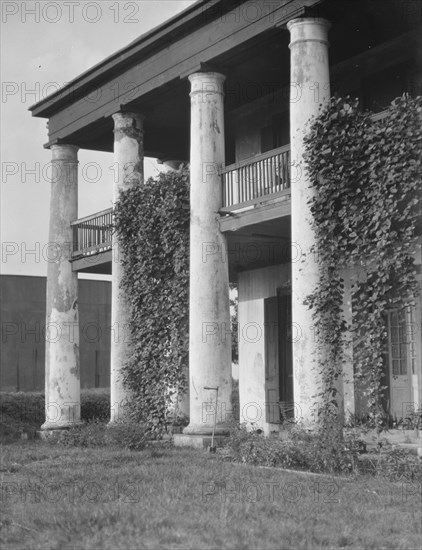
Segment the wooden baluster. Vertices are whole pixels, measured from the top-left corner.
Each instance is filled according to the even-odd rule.
[[[242,168],[242,169],[244,176],[244,195],[243,200],[246,201],[247,199],[247,187],[248,183],[247,174],[247,168],[246,166]]]
[[[251,197],[249,198],[254,199],[255,197],[255,191],[254,187],[255,181],[255,168],[256,164],[255,163],[251,163],[250,168],[250,189]]]
[[[248,165],[248,200],[254,199],[253,198],[253,163],[252,163]]]
[[[290,163],[290,151],[287,151],[286,156],[286,171],[288,184],[288,188],[292,186],[292,173]]]
[[[249,164],[247,169],[248,173],[247,181],[248,185],[248,195],[247,199],[250,200],[251,200],[252,196],[251,189],[251,165]]]
[[[226,206],[230,206],[232,203],[232,184],[233,186],[232,177],[232,172],[229,172],[225,174],[226,197]]]
[[[282,168],[281,157],[281,153],[278,153],[276,156],[277,176],[278,175],[277,181],[276,192],[280,191],[282,189],[283,185],[283,177]]]
[[[287,175],[286,170],[286,156],[284,151],[281,156],[281,165],[283,177],[283,189],[286,189],[288,185]]]
[[[272,188],[273,182],[273,171],[272,160],[270,156],[267,160],[268,164],[268,176],[269,178],[267,186],[268,190],[269,194],[270,193]]]
[[[251,167],[252,175],[252,182],[251,180],[252,185],[251,190],[252,194],[252,198],[254,198],[257,196],[256,191],[256,181],[257,175],[256,177],[257,169],[257,163],[252,163]]]

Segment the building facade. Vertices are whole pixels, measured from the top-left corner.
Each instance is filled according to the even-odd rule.
[[[106,281],[78,280],[78,303],[80,318],[78,325],[46,324],[46,278],[36,276],[0,275],[1,339],[0,384],[0,391],[43,391],[45,386],[45,360],[46,342],[59,342],[62,338],[73,342],[79,337],[80,379],[80,388],[89,388],[110,387],[110,378],[111,298],[111,283]]]
[[[239,387],[241,420],[260,427],[267,433],[278,430],[283,416],[292,414],[308,423],[314,422],[317,378],[313,368],[315,345],[311,312],[304,303],[318,279],[318,265],[309,252],[315,241],[308,201],[311,186],[303,163],[305,127],[333,93],[359,97],[363,107],[381,113],[394,98],[405,93],[421,95],[421,24],[418,3],[368,0],[275,0],[271,2],[202,0],[122,49],[31,108],[33,116],[48,118],[48,141],[57,175],[52,185],[50,241],[75,243],[72,257],[50,267],[47,286],[47,318],[57,323],[78,322],[77,277],[79,272],[112,273],[112,324],[123,332],[128,322],[128,299],[118,291],[122,273],[118,245],[111,232],[112,213],[108,210],[78,221],[77,210],[77,149],[104,151],[114,155],[114,201],[120,190],[143,182],[143,156],[155,157],[173,167],[188,161],[191,171],[189,408],[190,420],[186,435],[208,435],[213,429],[213,414],[203,414],[212,407],[214,396],[207,388],[219,388],[219,411],[216,433],[226,433],[231,391],[231,363],[229,281],[237,282],[239,294]],[[385,373],[389,382],[388,413],[398,419],[421,402],[421,303],[411,311],[388,312],[389,336]],[[46,344],[46,390],[49,400],[79,400],[78,349],[68,343]],[[111,405],[123,404],[127,398],[120,373],[129,349],[123,337],[111,340]],[[365,410],[365,400],[355,392],[352,348],[340,388],[345,415]],[[62,422],[45,428],[67,426],[71,421],[63,410]],[[350,294],[344,301],[346,315],[351,316]],[[420,248],[415,261],[420,276]],[[400,364],[400,376],[396,376],[397,360]]]

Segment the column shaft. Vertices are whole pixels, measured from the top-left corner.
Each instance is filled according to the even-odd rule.
[[[130,309],[127,295],[120,288],[123,275],[122,255],[116,234],[113,233],[112,242],[113,254],[112,277],[112,321],[110,389],[111,417],[110,422],[120,421],[124,418],[125,406],[129,394],[123,384],[122,369],[130,355],[130,332],[129,327]],[[120,112],[113,115],[114,125],[114,159],[116,168],[113,189],[113,204],[118,200],[120,192],[132,186],[141,184],[144,180],[143,161],[144,157],[143,144],[143,115],[136,113]]]
[[[299,332],[299,336],[293,343],[294,399],[297,413],[305,423],[313,423],[316,419],[315,413],[317,404],[314,396],[318,393],[318,373],[316,369],[316,340],[313,329],[312,311],[305,305],[306,298],[314,291],[319,278],[319,268],[310,247],[315,243],[315,235],[311,223],[312,218],[308,201],[314,191],[310,187],[309,178],[303,162],[304,144],[303,140],[310,118],[318,113],[321,105],[327,101],[330,95],[328,52],[328,44],[327,37],[330,24],[326,20],[314,18],[292,20],[287,25],[291,35],[290,49],[291,53],[291,83],[292,97],[290,106],[291,160],[296,176],[292,182],[291,197],[292,210],[291,214],[292,242],[301,252],[300,260],[292,263],[292,322]]]
[[[71,222],[77,219],[78,190],[77,177],[77,155],[78,147],[61,144],[51,146],[52,154],[52,174],[49,234],[49,259],[47,271],[46,332],[46,361],[45,384],[46,422],[41,426],[43,430],[68,427],[80,423],[80,381],[79,358],[78,281],[77,274],[72,271],[70,260],[73,240]]]
[[[231,344],[229,302],[229,288],[226,238],[220,231],[217,219],[218,211],[222,204],[221,182],[218,169],[224,162],[224,132],[223,75],[216,73],[195,73],[189,77],[191,84],[191,210],[190,233],[190,314],[189,347],[190,409],[190,423],[184,432],[188,434],[210,434],[213,430],[216,395],[216,391],[208,388],[218,388],[217,434],[227,433],[227,421],[231,411]]]

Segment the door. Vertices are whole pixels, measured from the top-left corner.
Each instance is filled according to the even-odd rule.
[[[264,324],[265,346],[265,390],[266,412],[266,422],[271,423],[280,423],[279,404],[279,389],[278,385],[279,371],[279,332],[278,309],[278,302],[277,297],[272,297],[264,300]]]
[[[415,361],[412,328],[411,309],[409,307],[387,311],[387,328],[388,332],[387,351],[387,356],[389,372],[390,402],[390,413],[394,420],[400,420],[409,410],[409,405],[412,401],[411,391],[412,387],[411,380]]]
[[[291,305],[291,294],[281,294],[264,300],[265,323],[265,379],[266,401],[266,421],[270,423],[278,423],[286,418],[294,417],[293,396],[292,340]]]
[[[280,410],[284,418],[294,418],[293,374],[292,345],[292,304],[291,293],[287,294],[279,294],[278,299],[279,337],[279,348],[280,352],[279,359],[279,376]]]

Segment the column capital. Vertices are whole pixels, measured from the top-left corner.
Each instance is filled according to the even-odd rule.
[[[143,122],[145,118],[145,117],[144,113],[133,111],[120,110],[111,115],[116,125],[121,121],[137,120],[138,121]]]
[[[331,27],[331,22],[323,18],[309,17],[307,18],[297,18],[290,20],[287,24],[287,28],[290,32],[291,37],[291,41],[289,45],[289,48],[298,43],[309,42],[320,42],[329,45],[328,38],[328,32]]]
[[[144,115],[138,112],[122,111],[118,111],[112,115],[114,123],[114,129],[115,139],[119,140],[123,136],[133,137],[138,140],[142,139],[143,131],[143,124],[145,117]]]
[[[191,84],[191,95],[197,93],[205,93],[207,95],[214,93],[224,95],[224,89],[223,85],[226,78],[224,74],[216,72],[196,72],[191,74],[190,74],[188,78]]]
[[[79,147],[74,145],[62,143],[57,143],[50,146],[50,149],[52,153],[52,160],[61,160],[69,162],[78,162],[78,155]]]

